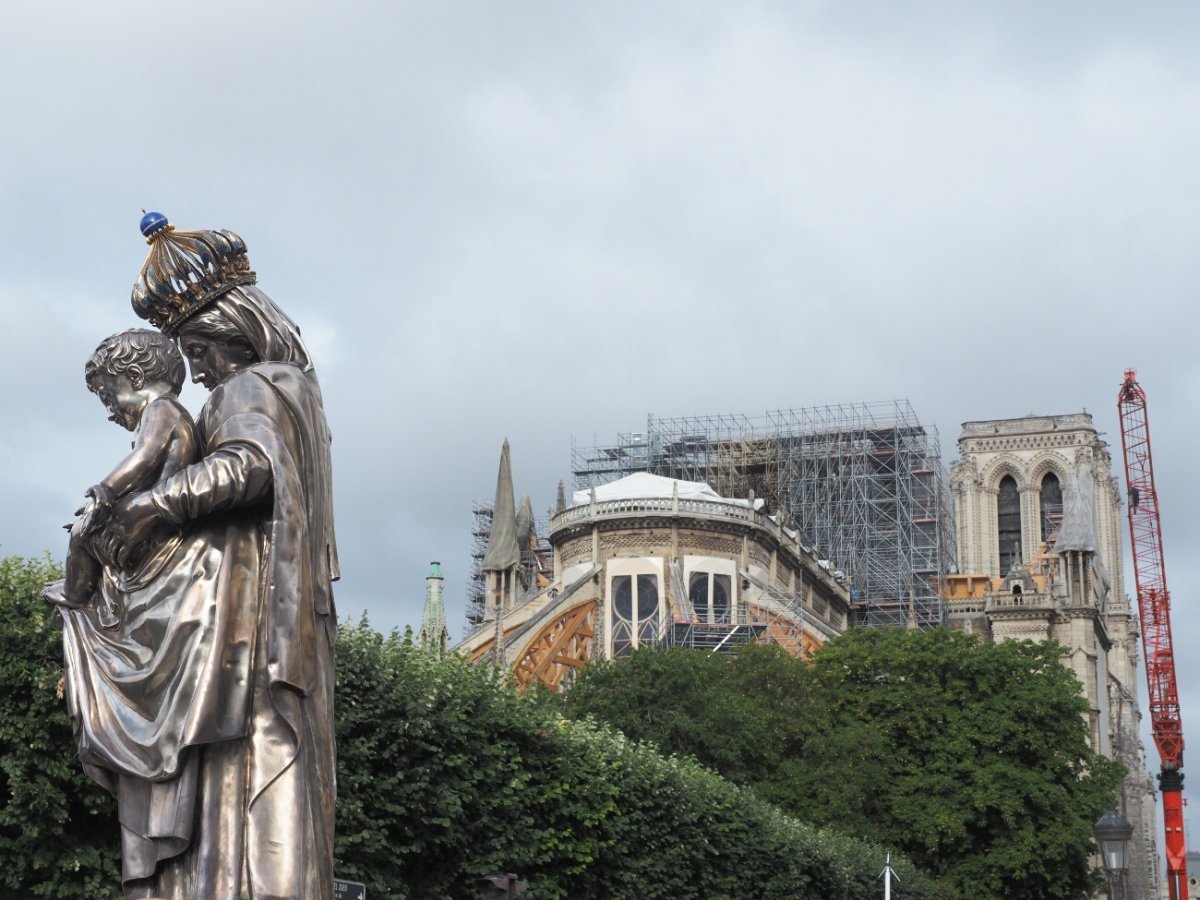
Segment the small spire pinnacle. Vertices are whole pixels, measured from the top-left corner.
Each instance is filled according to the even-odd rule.
[[[421,646],[434,649],[440,656],[446,652],[449,642],[449,633],[446,624],[444,602],[442,596],[443,577],[441,573],[440,562],[435,561],[430,563],[430,572],[426,579],[427,585],[425,602],[420,629],[418,633],[418,641]]]

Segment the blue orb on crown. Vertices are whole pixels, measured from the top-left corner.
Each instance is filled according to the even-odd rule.
[[[151,211],[145,213],[141,219],[139,227],[143,236],[149,238],[153,235],[169,225],[168,219],[161,212]]]

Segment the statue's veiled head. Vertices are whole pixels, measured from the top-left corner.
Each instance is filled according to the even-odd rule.
[[[136,313],[159,327],[166,334],[177,337],[192,372],[192,380],[211,390],[235,372],[259,362],[285,362],[300,366],[305,372],[311,371],[310,357],[295,323],[263,292],[255,286],[256,274],[250,270],[244,241],[234,233],[222,230],[179,232],[160,213],[146,213],[140,227],[152,249],[133,288],[132,304]]]
[[[188,319],[180,328],[177,335],[180,347],[188,363],[193,381],[211,391],[228,377],[260,361],[259,357],[242,332],[217,309],[213,307],[202,311]]]

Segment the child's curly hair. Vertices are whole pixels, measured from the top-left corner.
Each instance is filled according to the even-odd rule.
[[[143,382],[162,380],[169,384],[176,396],[180,393],[186,374],[186,368],[181,354],[173,341],[157,331],[144,329],[131,329],[113,335],[102,341],[85,365],[85,380],[90,391],[97,392],[97,376],[102,373],[132,377],[139,374]]]

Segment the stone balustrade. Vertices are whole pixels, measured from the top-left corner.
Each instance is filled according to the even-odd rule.
[[[987,610],[1021,608],[1025,609],[1052,608],[1058,605],[1050,594],[1038,592],[1029,592],[1021,594],[997,593],[989,595],[985,598]]]
[[[553,516],[550,523],[551,532],[580,521],[593,521],[626,517],[639,514],[653,514],[690,515],[751,522],[768,529],[779,526],[765,515],[746,507],[720,501],[667,497],[663,498],[623,498],[599,501],[571,507]]]

